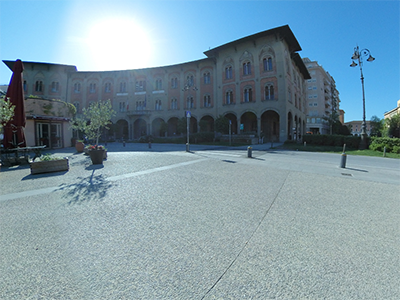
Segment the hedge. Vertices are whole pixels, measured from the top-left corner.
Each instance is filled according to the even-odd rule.
[[[386,152],[389,152],[396,153],[400,154],[400,138],[379,137],[371,137],[371,143],[369,147],[369,149],[376,151],[380,151],[383,152],[385,147],[386,147]]]
[[[303,142],[306,142],[307,144],[314,145],[336,146],[343,146],[343,144],[346,144],[346,147],[349,148],[354,149],[358,149],[361,139],[360,137],[355,136],[333,135],[322,135],[316,134],[318,135],[307,135],[303,136]]]

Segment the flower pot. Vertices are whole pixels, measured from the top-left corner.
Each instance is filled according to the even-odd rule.
[[[78,153],[82,153],[84,150],[85,146],[83,142],[77,141],[76,140],[75,146],[76,150]]]
[[[31,174],[37,174],[51,172],[67,171],[69,170],[69,166],[68,159],[66,158],[64,159],[60,159],[44,161],[31,162],[30,164]]]
[[[102,164],[104,159],[105,150],[103,149],[97,149],[89,151],[89,155],[91,159],[93,165],[94,164]]]

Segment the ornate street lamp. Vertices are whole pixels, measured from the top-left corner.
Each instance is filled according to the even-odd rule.
[[[186,148],[186,152],[190,152],[189,139],[190,124],[191,112],[188,110],[187,110],[185,115],[187,119],[187,139]],[[198,89],[197,87],[193,86],[193,80],[191,81],[188,79],[186,84],[185,85],[182,89],[183,92],[189,91],[192,89],[193,91],[197,91]],[[187,109],[191,108],[190,107],[189,103],[187,103]],[[189,93],[189,99],[190,97],[190,91]]]
[[[371,62],[375,60],[375,58],[371,55],[369,50],[365,49],[359,50],[359,49],[358,45],[354,50],[354,55],[350,58],[353,60],[351,65],[349,66],[351,67],[355,67],[359,65],[361,74],[362,91],[363,101],[363,119],[362,123],[361,140],[360,149],[362,150],[367,148],[367,143],[366,122],[365,98],[364,83],[364,78],[362,69],[363,61],[362,57],[368,57],[366,61]],[[358,61],[358,64],[356,62],[354,61]]]

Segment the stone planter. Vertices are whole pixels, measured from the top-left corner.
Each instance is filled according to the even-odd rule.
[[[31,162],[30,164],[31,174],[37,174],[51,172],[68,171],[69,169],[69,163],[67,158],[63,159],[60,159],[44,161]]]
[[[94,149],[96,150],[91,150],[89,151],[89,155],[92,161],[92,164],[103,164],[103,162],[105,155],[106,151],[103,149]]]
[[[75,146],[76,150],[78,153],[82,153],[84,150],[85,146],[83,142],[77,141],[76,140]]]

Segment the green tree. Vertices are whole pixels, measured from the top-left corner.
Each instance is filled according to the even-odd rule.
[[[392,118],[386,119],[386,124],[388,128],[388,133],[389,137],[395,137],[400,138],[400,114],[396,114],[391,117]]]
[[[14,115],[14,110],[15,106],[11,104],[11,103],[8,99],[2,98],[0,98],[0,131],[4,125],[9,121],[11,120]]]
[[[224,134],[228,134],[229,132],[229,119],[222,115],[220,115],[216,118],[215,123],[215,130],[220,133]]]
[[[381,137],[383,132],[384,124],[383,120],[380,119],[375,115],[371,117],[370,123],[371,133],[370,131],[370,136],[374,136]]]
[[[179,134],[183,134],[187,133],[187,122],[186,117],[183,117],[179,119],[177,125],[177,133]]]
[[[96,140],[96,146],[98,145],[101,134],[103,128],[109,129],[108,125],[112,124],[111,123],[111,119],[116,113],[112,108],[111,100],[103,101],[100,100],[99,102],[95,102],[90,105],[88,109],[84,108],[83,110],[83,114],[85,118],[78,118],[72,121],[71,124],[72,128],[75,129],[80,130],[90,139]]]

